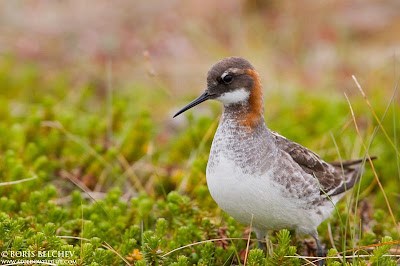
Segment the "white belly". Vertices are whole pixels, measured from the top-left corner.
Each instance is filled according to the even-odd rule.
[[[301,233],[306,233],[310,229],[316,228],[323,219],[320,215],[316,214],[314,210],[307,210],[299,207],[306,205],[300,200],[296,200],[285,196],[279,188],[277,184],[274,184],[269,174],[273,171],[268,171],[261,176],[251,176],[245,173],[231,161],[220,155],[217,165],[213,165],[212,168],[208,164],[206,173],[208,188],[213,198],[223,210],[242,223],[249,225],[253,214],[253,227],[260,230],[265,230],[294,229]]]

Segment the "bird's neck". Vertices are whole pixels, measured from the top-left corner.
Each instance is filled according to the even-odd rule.
[[[249,98],[245,101],[240,103],[234,104],[224,105],[224,110],[223,119],[226,118],[236,121],[239,126],[243,126],[252,129],[260,125],[261,123],[264,124],[264,110],[262,88],[258,74],[255,70],[246,70],[247,74],[253,77],[254,83],[252,88],[250,94]]]
[[[263,110],[256,110],[252,108],[249,104],[244,103],[238,104],[224,105],[223,115],[222,116],[222,120],[229,121],[238,127],[244,128],[253,129],[265,123],[264,121]]]

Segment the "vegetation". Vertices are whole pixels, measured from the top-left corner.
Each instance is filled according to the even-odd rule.
[[[65,74],[60,72],[49,79],[40,76],[40,67],[34,64],[20,64],[11,56],[0,64],[0,85],[7,97],[1,97],[0,114],[1,155],[0,160],[0,250],[5,251],[56,251],[72,251],[74,260],[81,265],[220,265],[243,264],[247,247],[247,238],[251,238],[246,265],[300,265],[306,262],[298,255],[315,255],[315,247],[283,230],[272,235],[269,256],[256,248],[255,236],[217,207],[207,190],[204,172],[220,106],[211,104],[213,115],[194,116],[195,112],[188,114],[183,126],[175,125],[172,133],[165,132],[172,126],[164,123],[162,129],[149,108],[135,109],[139,93],[144,93],[148,88],[137,88],[137,95],[114,92],[111,104],[107,98],[96,99],[96,87],[86,83],[72,93],[68,93],[71,82]],[[399,156],[381,130],[372,142],[370,153],[378,155],[375,167],[395,217],[389,214],[386,201],[369,166],[360,185],[339,204],[334,215],[319,228],[323,244],[329,249],[328,265],[338,265],[345,261],[359,265],[396,265],[395,260],[387,255],[396,254],[398,243],[391,240],[400,239],[392,218],[399,221],[399,171],[395,164]],[[267,117],[270,127],[284,133],[288,137],[315,149],[328,159],[349,158],[362,156],[364,152],[352,123],[352,117],[344,97],[313,96],[299,91],[291,100],[277,103],[279,94],[269,96]],[[350,99],[366,146],[372,139],[373,131],[378,125],[362,97],[356,95]],[[399,114],[399,106],[391,106],[383,122],[383,127],[389,136],[400,135],[399,124],[394,116]],[[374,110],[381,118],[390,99],[374,100]],[[160,97],[154,100],[161,103],[166,98]],[[100,102],[96,108],[92,108],[93,101]],[[351,260],[342,255],[353,256]]]

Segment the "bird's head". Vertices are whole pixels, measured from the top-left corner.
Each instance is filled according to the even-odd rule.
[[[217,62],[209,71],[207,77],[207,89],[198,97],[175,114],[174,117],[207,100],[212,99],[216,100],[224,104],[225,107],[233,106],[246,115],[242,120],[248,120],[249,124],[250,125],[263,114],[262,88],[259,79],[258,75],[253,66],[245,59],[238,57],[229,57]]]

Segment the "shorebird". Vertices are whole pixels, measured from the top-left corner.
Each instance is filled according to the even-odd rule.
[[[325,254],[318,238],[317,228],[323,220],[329,217],[339,199],[343,197],[345,192],[354,186],[361,177],[363,159],[331,163],[327,163],[312,151],[278,134],[267,127],[264,118],[264,109],[262,89],[259,76],[254,67],[245,59],[238,57],[229,57],[218,62],[209,70],[207,78],[207,88],[203,94],[176,113],[174,117],[207,100],[212,99],[223,103],[223,113],[212,143],[206,171],[207,184],[212,197],[223,210],[240,222],[247,225],[251,223],[258,240],[265,239],[270,230],[290,229],[302,235],[310,235],[315,239],[318,257]]]

